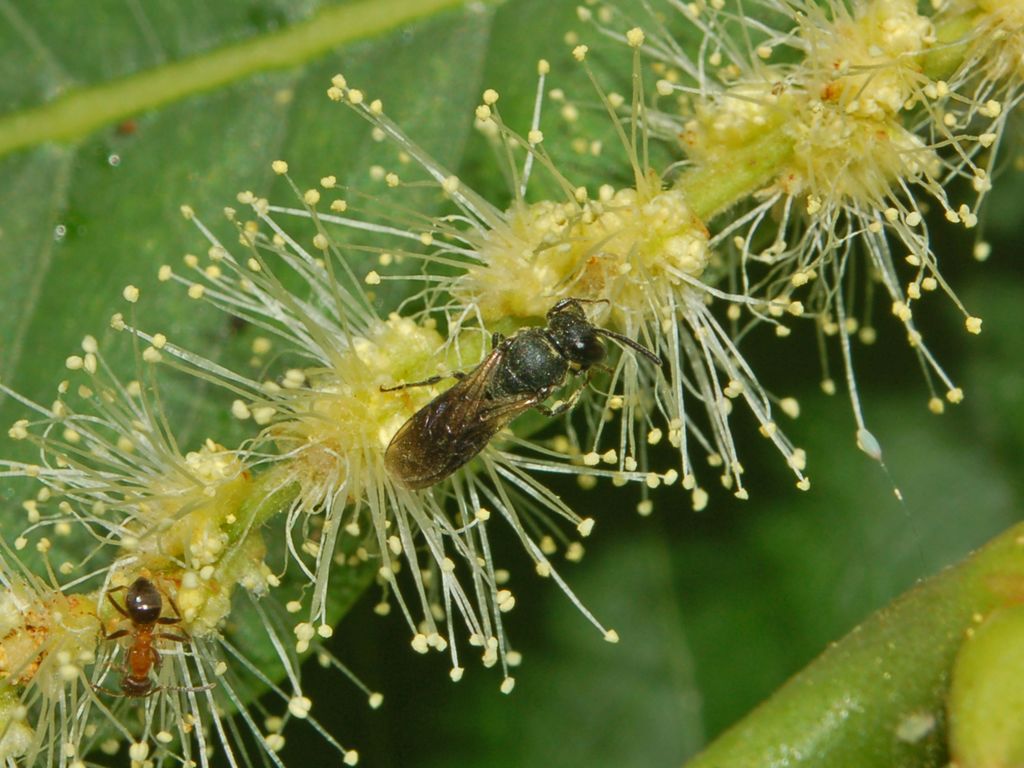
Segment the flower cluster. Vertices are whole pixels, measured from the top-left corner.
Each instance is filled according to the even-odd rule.
[[[704,29],[706,42],[696,57],[682,50],[664,28],[652,38],[651,55],[661,76],[656,85],[660,109],[650,125],[679,144],[687,161],[678,183],[710,217],[729,211],[730,218],[711,242],[727,249],[735,285],[765,301],[752,309],[756,320],[774,323],[779,336],[787,336],[791,329],[778,321],[787,310],[813,320],[826,350],[825,337],[837,337],[861,446],[874,455],[878,446],[865,425],[853,370],[851,337],[872,344],[877,333],[872,315],[875,292],[882,291],[919,359],[932,393],[928,408],[940,414],[946,402],[959,403],[963,395],[928,349],[914,321],[913,306],[932,292],[943,291],[963,313],[967,332],[980,333],[981,319],[970,314],[943,277],[925,218],[929,207],[938,208],[949,222],[972,230],[978,222],[977,209],[991,184],[996,148],[1009,110],[1020,98],[1006,64],[1008,49],[1021,32],[1011,9],[971,3],[947,4],[936,17],[922,14],[913,0],[807,3],[791,0],[767,0],[758,6],[765,22],[749,33],[750,46],[737,46],[733,29],[740,20],[719,4],[685,6],[686,18]],[[723,198],[701,191],[724,171],[734,173],[729,183],[746,193]],[[823,356],[823,388],[831,393],[836,387]],[[974,254],[983,260],[989,247],[979,241]]]
[[[231,764],[281,763],[287,722],[306,721],[351,765],[359,759],[316,723],[299,664],[312,650],[321,664],[353,677],[325,647],[339,618],[338,587],[378,586],[377,614],[401,613],[414,651],[447,653],[453,681],[462,678],[467,644],[512,692],[519,657],[506,628],[518,581],[493,556],[495,537],[512,535],[539,577],[552,580],[608,643],[619,640],[572,592],[557,560],[579,561],[596,519],[577,514],[551,487],[552,476],[571,475],[583,486],[637,484],[639,513],[652,512],[651,488],[680,485],[696,511],[709,505],[708,475],[740,499],[748,498],[733,412],[741,407],[807,491],[806,457],[776,422],[799,415],[798,401],[769,392],[745,358],[742,345],[788,335],[801,319],[811,319],[822,343],[837,336],[861,448],[879,459],[882,451],[864,423],[854,372],[852,338],[871,343],[873,292],[881,291],[927,373],[950,403],[964,397],[924,344],[912,311],[927,293],[941,289],[962,310],[969,333],[982,328],[941,275],[926,216],[929,205],[953,225],[974,228],[1010,110],[1019,102],[1024,13],[1019,2],[957,0],[926,16],[914,0],[760,0],[756,21],[718,1],[680,4],[641,22],[613,7],[588,2],[579,14],[630,57],[628,97],[606,88],[588,45],[571,38],[573,64],[589,85],[585,95],[549,87],[553,67],[540,60],[533,120],[521,133],[504,121],[499,91],[485,89],[471,119],[502,161],[509,188],[502,200],[475,190],[389,118],[382,102],[336,75],[325,95],[363,118],[394,155],[394,167],[373,166],[368,189],[344,188],[331,174],[302,189],[281,159],[271,165],[301,203],[280,206],[244,190],[216,224],[181,206],[203,245],[157,273],[160,281],[252,330],[250,365],[230,366],[145,326],[138,288],[127,286],[110,324],[134,350],[135,378],[124,380],[88,335],[50,405],[38,404],[1,385],[28,413],[8,433],[38,450],[38,462],[2,461],[3,475],[35,482],[22,533],[0,555],[0,757],[6,765],[84,765],[89,752],[127,750],[132,765],[204,765],[219,750]],[[157,381],[163,372],[208,384],[245,438],[211,435],[185,451]],[[544,107],[550,102],[569,127],[571,151],[590,156],[587,173],[565,171]],[[701,34],[696,54],[679,43],[678,24]],[[581,107],[602,118],[600,134],[582,126]],[[944,401],[934,386],[930,408],[941,412]],[[823,353],[825,390],[836,389]],[[356,680],[373,707],[383,700]],[[432,194],[434,214],[416,207]],[[39,569],[21,562],[33,550]]]
[[[589,402],[587,434],[571,436],[587,464],[609,454],[622,472],[642,472],[650,487],[678,482],[690,492],[696,510],[707,505],[708,492],[698,485],[694,448],[705,453],[711,466],[720,468],[722,483],[744,499],[743,470],[729,424],[733,400],[743,401],[795,471],[800,488],[807,489],[803,452],[792,445],[773,421],[772,398],[759,384],[735,342],[709,306],[717,299],[739,308],[752,300],[715,287],[721,273],[704,222],[691,210],[684,195],[650,166],[645,150],[648,139],[638,71],[627,133],[619,124],[615,105],[623,103],[594,85],[618,133],[626,166],[631,172],[633,186],[598,185],[594,193],[563,175],[543,147],[543,131],[533,126],[523,138],[501,120],[496,90],[487,89],[475,114],[478,127],[498,145],[501,157],[523,156],[522,167],[510,166],[507,175],[514,180],[510,203],[504,210],[486,202],[429,156],[386,116],[378,100],[367,105],[363,93],[337,76],[327,95],[354,108],[413,159],[453,202],[457,212],[437,219],[429,230],[423,262],[454,267],[456,273],[432,279],[422,302],[442,315],[456,334],[467,324],[486,327],[528,324],[561,299],[576,298],[595,304],[595,321],[639,342],[664,360],[665,372],[627,354],[619,356],[608,378],[604,402]],[[647,449],[665,438],[679,452],[679,468],[651,474]],[[534,167],[542,170],[563,196],[530,202],[526,192]],[[607,446],[605,434],[609,411],[619,411],[618,433]],[[633,66],[637,71],[643,34],[637,29],[631,43],[637,51]],[[782,410],[792,415],[799,409],[792,398],[779,401]],[[538,93],[542,95],[549,65],[541,60]],[[578,46],[573,55],[586,68],[586,46]],[[403,183],[397,174],[389,174],[396,188]],[[351,227],[351,219],[328,219]]]
[[[266,688],[282,699],[286,716],[268,715],[267,724],[244,718],[260,748],[270,755],[284,746],[281,731],[287,719],[309,719],[309,699],[303,695],[297,654],[288,650],[273,603],[259,601],[282,582],[267,564],[259,508],[246,501],[258,490],[246,451],[229,451],[208,438],[197,451],[182,453],[176,444],[152,369],[143,367],[143,379],[124,382],[108,367],[95,338],[89,336],[66,364],[74,378],[61,382],[54,404],[45,407],[4,388],[34,414],[12,425],[9,437],[37,445],[40,463],[3,461],[7,475],[32,478],[40,489],[23,504],[28,524],[10,548],[5,543],[0,572],[5,588],[0,629],[0,669],[8,730],[2,745],[4,760],[78,766],[94,748],[114,755],[125,742],[132,765],[199,764],[216,744],[230,757],[239,750],[237,728],[225,714],[245,710],[244,697]],[[275,665],[288,682],[283,687],[248,657],[250,644],[239,645],[223,630],[229,616],[234,624],[260,628],[277,654]],[[20,563],[19,554],[31,545],[41,557],[49,577],[42,579]],[[156,338],[140,359],[151,360],[164,342]],[[348,761],[357,760],[357,753],[337,746]],[[52,568],[53,557],[75,552]]]

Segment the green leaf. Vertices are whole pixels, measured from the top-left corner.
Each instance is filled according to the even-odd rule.
[[[671,585],[674,556],[669,542],[648,528],[589,555],[582,566],[563,569],[576,591],[596,615],[618,631],[621,642],[608,645],[551,584],[527,585],[528,603],[509,615],[510,634],[524,654],[523,666],[512,671],[518,683],[509,698],[497,694],[497,676],[471,669],[446,706],[433,712],[435,733],[444,745],[420,764],[439,767],[453,764],[502,768],[529,765],[566,766],[611,765],[627,768],[677,764],[704,741],[700,696],[695,680],[696,672],[688,647],[684,607]],[[467,723],[460,700],[469,702],[474,721]]]
[[[525,646],[523,667],[513,670],[518,682],[508,701],[497,692],[498,677],[467,670],[467,681],[447,688],[434,679],[444,672],[403,663],[401,644],[389,644],[386,631],[373,629],[389,674],[382,691],[402,690],[412,676],[423,676],[424,695],[434,703],[417,727],[409,724],[410,713],[389,705],[369,719],[367,727],[388,733],[386,746],[366,755],[376,762],[413,754],[424,765],[442,765],[454,755],[463,766],[545,764],[570,767],[586,765],[677,765],[698,749],[700,735],[713,738],[752,710],[829,645],[922,578],[959,559],[1020,519],[1013,482],[984,449],[964,440],[966,413],[953,411],[939,418],[927,412],[925,388],[912,380],[910,394],[865,393],[869,422],[881,441],[891,476],[856,448],[847,402],[807,392],[801,399],[803,416],[786,428],[808,452],[812,490],[799,494],[772,448],[746,440],[743,456],[749,473],[750,502],[739,502],[715,492],[708,512],[696,514],[670,490],[657,493],[653,517],[645,520],[630,512],[636,494],[559,490],[576,509],[586,509],[599,520],[582,564],[563,573],[587,607],[622,636],[620,644],[607,646],[570,604],[546,582],[525,580],[512,568],[518,607],[505,619],[511,638]],[[893,477],[898,481],[906,502],[893,497]],[[887,716],[869,704],[863,718]],[[847,750],[853,764],[862,752]],[[931,755],[941,755],[933,736]]]
[[[973,418],[972,428],[978,436],[995,449],[996,459],[1016,483],[1019,490],[1024,490],[1020,473],[1013,468],[1019,463],[1024,441],[1024,370],[1011,361],[1019,360],[1024,344],[1024,328],[1020,321],[1020,287],[1014,280],[999,280],[986,276],[975,283],[965,297],[968,304],[979,308],[984,320],[983,333],[972,343],[980,352],[970,358],[966,374],[966,384],[970,397],[965,403]]]

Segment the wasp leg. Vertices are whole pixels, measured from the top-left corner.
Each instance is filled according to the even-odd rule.
[[[434,376],[423,380],[390,386],[380,386],[379,390],[382,392],[391,392],[411,388],[433,385],[445,379],[450,378],[457,380],[465,378],[467,374],[463,372],[454,371],[446,374]]]
[[[547,417],[555,417],[572,409],[578,401],[589,380],[588,376],[588,381],[576,389],[566,400],[559,403],[552,409],[540,403],[534,406],[541,414]]]

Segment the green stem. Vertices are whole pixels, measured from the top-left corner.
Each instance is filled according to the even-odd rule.
[[[773,766],[846,768],[890,768],[894,766],[937,766],[946,764],[944,732],[945,709],[952,664],[968,630],[993,609],[1024,600],[1024,523],[1013,527],[960,564],[924,582],[867,620],[787,683],[782,689],[687,764],[686,768],[769,768]]]
[[[970,34],[977,28],[979,13],[974,11],[944,21],[936,26],[936,48],[921,56],[920,61],[924,73],[933,80],[948,78],[962,65],[968,51]]]
[[[379,34],[427,15],[462,4],[465,0],[358,0],[326,8],[308,19],[283,30],[104,84],[71,92],[47,104],[0,118],[0,155],[48,141],[71,141],[81,138],[100,127],[199,92],[210,90],[258,72],[295,66],[346,42]]]
[[[780,125],[772,129],[767,129],[761,135],[745,145],[728,153],[718,153],[713,163],[695,168],[684,174],[677,183],[678,188],[684,192],[688,205],[693,213],[702,220],[707,221],[762,188],[785,169],[793,155],[794,143]]]
[[[301,489],[297,481],[282,482],[281,475],[288,470],[286,466],[275,470],[267,471],[254,480],[239,508],[235,522],[224,526],[225,531],[229,537],[229,544],[235,544],[251,531],[258,531],[262,525],[288,508]]]

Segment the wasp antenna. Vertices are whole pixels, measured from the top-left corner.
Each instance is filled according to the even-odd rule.
[[[595,332],[601,335],[612,339],[640,353],[649,359],[651,362],[660,367],[662,365],[662,361],[660,357],[646,347],[630,338],[621,334],[606,329],[595,327]]]

